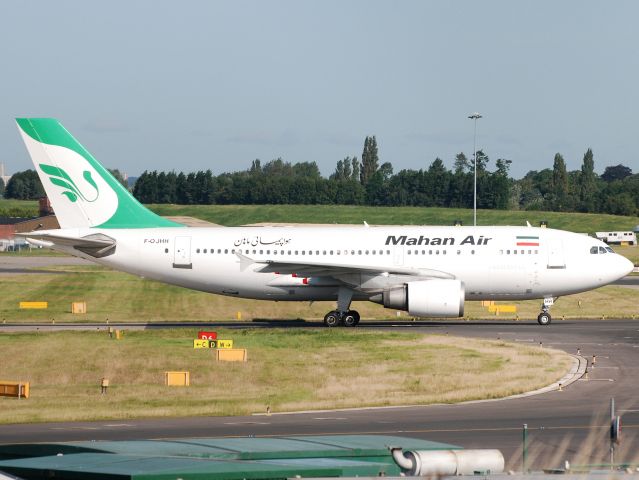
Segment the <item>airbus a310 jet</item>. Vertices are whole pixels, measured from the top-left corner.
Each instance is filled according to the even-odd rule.
[[[361,316],[350,308],[352,300],[367,300],[420,318],[463,317],[465,300],[515,300],[544,299],[537,321],[543,326],[551,323],[549,308],[557,297],[594,289],[612,282],[628,274],[634,266],[602,242],[585,235],[545,228],[505,226],[479,227],[410,226],[278,227],[230,227],[190,228],[158,216],[139,203],[57,120],[49,118],[19,118],[16,122],[61,226],[59,230],[35,231],[24,235],[31,243],[83,258],[119,270],[191,289],[235,297],[277,301],[336,301],[336,309],[327,313],[324,319],[326,326],[356,326]]]

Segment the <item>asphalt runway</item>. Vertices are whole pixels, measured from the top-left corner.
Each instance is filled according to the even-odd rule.
[[[467,448],[499,448],[512,468],[521,468],[522,426],[528,424],[529,464],[536,468],[561,466],[566,459],[579,464],[578,453],[592,451],[586,460],[590,463],[607,461],[609,457],[609,401],[613,396],[623,420],[623,437],[616,454],[616,460],[632,460],[638,451],[639,407],[637,400],[639,392],[639,321],[626,320],[584,321],[555,321],[549,327],[541,327],[535,322],[436,322],[365,323],[360,328],[366,329],[419,331],[425,334],[442,334],[500,339],[535,345],[541,348],[558,348],[573,354],[579,349],[582,356],[591,360],[596,354],[596,364],[589,368],[588,380],[580,379],[563,390],[522,398],[452,405],[442,405],[285,414],[257,415],[242,417],[205,417],[120,420],[98,422],[0,425],[0,443],[171,438],[224,436],[261,436],[339,434],[389,434],[427,439],[460,445]],[[292,328],[313,326],[320,328],[320,323],[290,322],[255,323],[255,327],[267,328],[285,324]],[[236,325],[240,329],[251,325]]]
[[[0,276],[12,274],[34,274],[43,273],[50,274],[58,272],[47,270],[40,270],[40,269],[53,266],[88,265],[94,265],[94,263],[77,257],[57,256],[20,256],[19,253],[14,255],[0,255]]]

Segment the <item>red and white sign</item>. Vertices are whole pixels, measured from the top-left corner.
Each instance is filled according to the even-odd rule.
[[[198,339],[215,340],[217,339],[217,332],[198,331]]]

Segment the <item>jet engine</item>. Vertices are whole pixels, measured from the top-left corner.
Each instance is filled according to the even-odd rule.
[[[431,279],[411,282],[385,290],[381,293],[371,297],[370,301],[381,304],[386,308],[408,311],[410,315],[421,317],[461,317],[464,313],[465,292],[463,283],[459,280],[443,279]]]

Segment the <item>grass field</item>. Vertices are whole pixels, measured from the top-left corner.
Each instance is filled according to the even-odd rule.
[[[242,320],[261,319],[292,319],[321,320],[326,312],[334,308],[334,302],[282,302],[260,301],[220,296],[180,288],[91,265],[84,267],[50,267],[51,274],[21,275],[8,275],[0,277],[3,292],[0,296],[0,321],[9,322],[37,321],[44,322],[119,321],[181,321],[234,320],[240,311]],[[589,292],[560,298],[552,309],[553,318],[557,321],[563,318],[639,317],[638,291],[620,286],[608,286]],[[518,314],[503,314],[496,317],[477,302],[466,302],[466,317],[470,319],[485,318],[506,318],[535,319],[539,312],[540,300],[516,302]],[[352,307],[361,313],[363,319],[397,319],[398,313],[368,302],[354,302]],[[48,310],[19,310],[19,301],[49,301]],[[71,315],[71,302],[87,301],[88,314]],[[407,312],[400,312],[399,318],[408,319]]]
[[[31,399],[0,398],[0,423],[85,420],[94,419],[205,415],[234,415],[265,411],[268,405],[273,412],[293,410],[449,402],[506,396],[548,385],[565,374],[570,364],[570,357],[562,352],[495,341],[462,339],[444,336],[424,336],[419,334],[328,329],[249,330],[219,331],[218,338],[232,338],[237,348],[247,348],[249,361],[245,363],[214,362],[214,351],[191,348],[195,330],[126,331],[121,340],[110,339],[106,332],[11,333],[0,336],[3,360],[0,364],[0,379],[31,382]],[[191,387],[167,387],[163,385],[163,371],[190,371]],[[107,395],[100,395],[100,379],[109,378],[110,386]]]
[[[472,209],[460,209],[411,207],[381,207],[314,205],[203,205],[193,206],[171,205],[147,205],[156,213],[166,216],[190,216],[227,226],[232,226],[264,222],[361,224],[365,221],[370,224],[443,225],[452,225],[455,220],[462,220],[465,225],[472,225]],[[607,230],[632,230],[639,222],[638,217],[617,216],[613,215],[526,211],[478,210],[478,225],[525,225],[526,220],[536,226],[543,220],[548,222],[550,227],[578,232],[592,232]],[[0,200],[0,210],[14,208],[32,208],[37,215],[37,202],[30,201]]]

